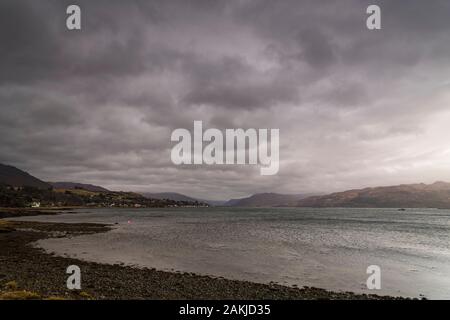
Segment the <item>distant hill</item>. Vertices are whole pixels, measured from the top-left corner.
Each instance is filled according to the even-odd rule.
[[[259,207],[290,206],[295,206],[298,201],[306,196],[302,195],[286,195],[282,194],[268,193],[256,194],[247,198],[237,199],[232,199],[228,201],[216,201],[212,200],[196,199],[179,193],[169,192],[165,192],[163,193],[143,193],[143,195],[148,198],[159,199],[167,199],[177,201],[191,201],[189,202],[197,201],[202,203],[206,203],[212,206],[232,206],[255,207]]]
[[[304,198],[309,195],[297,194],[288,194],[266,193],[258,193],[260,194],[255,194],[249,197],[237,199],[232,199],[228,201],[224,204],[225,206],[246,207],[270,207],[291,206],[295,206],[299,200]]]
[[[109,207],[132,208],[166,207],[205,206],[206,204],[193,201],[148,198],[133,192],[117,192],[111,191],[99,186],[69,182],[56,182],[51,184],[42,181],[21,170],[11,166],[0,164],[0,207],[13,208],[19,208],[36,206],[45,207],[72,207],[76,206],[87,207]]]
[[[432,184],[407,184],[401,185],[358,189],[334,193],[328,195],[308,197],[297,202],[297,206],[302,207],[348,207],[403,208],[450,208],[450,183],[442,182],[436,182]]]
[[[181,201],[196,202],[207,204],[211,206],[223,206],[226,201],[207,200],[203,199],[198,199],[191,197],[187,196],[183,194],[172,192],[165,192],[161,193],[142,193],[142,195],[148,198],[155,199],[166,199],[176,201]]]
[[[47,189],[51,188],[51,185],[34,177],[28,173],[17,168],[9,165],[0,164],[0,185],[6,186],[21,187],[26,187],[24,186],[32,187],[40,189]]]
[[[179,193],[169,192],[164,192],[162,193],[142,193],[142,195],[148,198],[157,199],[165,199],[177,201],[187,201],[191,202],[200,201],[196,199]]]
[[[223,200],[208,200],[200,199],[197,201],[203,202],[201,203],[206,203],[211,206],[224,206],[227,201]]]
[[[90,184],[86,184],[70,182],[48,182],[53,188],[58,189],[63,189],[70,190],[81,189],[93,192],[109,192],[111,191],[107,189],[100,186],[98,186]]]

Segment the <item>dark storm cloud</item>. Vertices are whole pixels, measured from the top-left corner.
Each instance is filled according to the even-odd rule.
[[[146,191],[178,191],[204,198],[221,198],[265,191],[291,192],[324,191],[369,185],[450,179],[448,164],[450,152],[446,142],[450,80],[450,5],[448,1],[301,1],[295,0],[199,1],[110,1],[2,0],[0,7],[0,161],[19,166],[46,180],[75,180],[106,185],[113,188]],[[244,166],[176,167],[170,161],[170,132],[177,127],[191,128],[194,120],[203,120],[206,127],[281,128],[280,173],[273,177],[261,177],[257,168]],[[77,3],[82,9],[82,31],[68,32],[65,27],[66,6]],[[370,31],[365,27],[366,7],[374,2],[382,7],[382,30]]]
[[[191,75],[189,79],[190,90],[185,97],[184,102],[187,104],[196,104],[200,105],[204,104],[227,108],[247,109],[260,108],[276,105],[277,103],[296,100],[299,95],[293,83],[277,75],[273,75],[268,72],[260,72],[243,61],[235,58],[227,58],[220,61],[208,63],[210,64],[201,63],[196,65],[199,71],[193,70],[187,73]]]
[[[302,51],[299,58],[305,61],[312,66],[318,68],[325,67],[334,63],[336,58],[333,51],[333,47],[330,40],[324,34],[317,30],[312,29],[310,30],[304,30],[300,33],[298,37],[299,45],[302,49]]]
[[[117,19],[117,15],[123,13],[127,14],[128,10],[126,6],[120,6],[112,1],[107,4],[113,11],[100,9],[107,3],[78,2],[88,10],[83,11],[84,27],[91,30],[89,35],[81,32],[69,32],[65,27],[65,11],[68,5],[73,3],[68,1],[38,1],[24,0],[16,1],[4,0],[0,5],[0,18],[1,24],[0,37],[2,41],[0,66],[2,71],[0,81],[11,83],[21,83],[43,80],[66,80],[72,77],[97,77],[121,76],[140,73],[148,66],[142,48],[145,38],[138,25]],[[129,14],[129,18],[133,18],[133,14]],[[136,7],[131,3],[130,8]]]
[[[63,72],[52,66],[63,63],[58,55],[60,50],[56,32],[44,15],[35,4],[35,1],[11,1],[7,0],[0,3],[0,37],[2,44],[0,50],[1,54],[0,67],[2,71],[0,77],[0,82],[28,81],[43,77],[53,76],[55,72]]]

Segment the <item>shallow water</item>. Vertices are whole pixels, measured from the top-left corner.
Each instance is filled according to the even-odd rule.
[[[29,221],[118,223],[112,232],[77,237],[40,240],[37,244],[50,252],[86,260],[109,263],[123,262],[131,265],[153,267],[158,269],[184,271],[266,283],[273,281],[286,285],[313,286],[339,291],[348,291],[418,297],[422,294],[429,298],[450,299],[450,210],[424,209],[409,209],[405,212],[394,209],[363,209],[333,208],[326,209],[292,208],[249,209],[245,208],[181,208],[177,209],[83,209],[74,214],[67,213],[56,216],[41,216],[16,219]],[[366,286],[367,275],[366,270],[369,265],[378,265],[381,269],[381,290],[368,290]]]

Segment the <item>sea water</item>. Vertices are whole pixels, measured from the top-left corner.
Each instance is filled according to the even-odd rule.
[[[394,209],[320,208],[219,208],[127,209],[82,209],[55,216],[41,216],[16,219],[23,220],[76,223],[108,223],[114,225],[114,229],[107,233],[41,240],[34,244],[50,252],[85,260],[107,263],[122,263],[139,267],[148,267],[171,271],[182,271],[264,283],[277,282],[284,285],[311,286],[337,291],[347,291],[417,297],[423,295],[429,298],[450,299],[450,210],[426,209],[408,209],[404,211]],[[366,280],[370,276],[366,272],[369,265],[378,265],[381,270],[381,290],[367,290]]]

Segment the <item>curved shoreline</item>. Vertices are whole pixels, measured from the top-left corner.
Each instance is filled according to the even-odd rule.
[[[372,299],[405,299],[398,297],[358,294],[350,292],[333,292],[322,289],[308,287],[300,288],[283,286],[278,284],[264,284],[186,273],[161,271],[147,268],[136,268],[116,264],[112,265],[85,261],[71,258],[52,255],[29,244],[41,239],[107,232],[112,229],[110,225],[81,223],[75,224],[31,222],[21,222],[0,220],[0,297],[13,290],[24,290],[35,293],[34,298],[42,299],[52,297],[68,299],[228,299],[267,299],[357,299],[361,300]],[[71,265],[80,266],[82,279],[82,291],[71,291],[66,288],[67,275],[66,268]],[[0,211],[0,218],[18,216],[17,212],[10,215]],[[6,288],[5,284],[11,287],[10,283],[15,283],[16,288]],[[48,214],[35,210],[34,214]],[[29,211],[25,215],[31,215]]]

